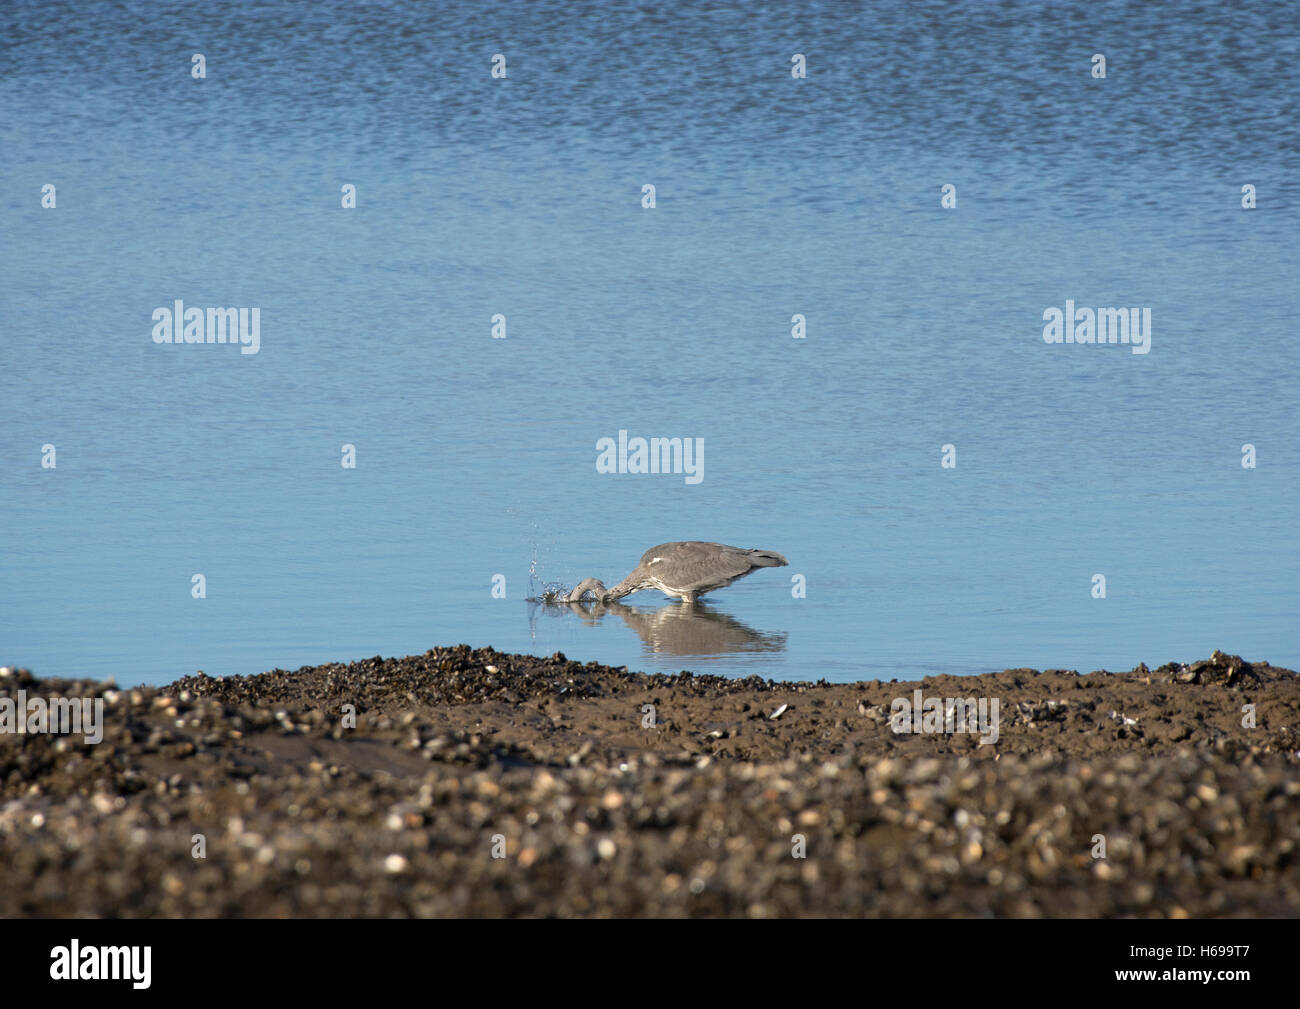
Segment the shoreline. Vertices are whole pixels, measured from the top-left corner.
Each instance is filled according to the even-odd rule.
[[[846,685],[654,674],[461,646],[409,656],[223,678],[190,675],[163,687],[118,689],[87,680],[39,680],[23,669],[0,678],[0,699],[34,695],[103,699],[103,739],[0,731],[0,860],[11,868],[0,885],[0,914],[7,916],[1009,916],[1300,916],[1300,679],[1295,672],[1230,656],[1119,673],[1028,670]],[[894,733],[890,713],[920,697],[985,700],[983,731]]]

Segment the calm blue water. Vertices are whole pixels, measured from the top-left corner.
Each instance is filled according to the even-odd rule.
[[[1115,669],[1230,651],[1300,668],[1300,471],[1297,228],[1300,199],[1300,33],[1291,3],[1201,7],[1111,3],[704,6],[573,3],[54,4],[10,1],[0,15],[0,660],[48,675],[115,676],[120,683],[162,682],[197,669],[220,675],[468,643],[645,668],[837,681],[1023,666]],[[619,580],[651,544],[700,538],[781,551],[792,561],[720,591],[694,620],[654,592],[601,619],[525,602],[545,581]],[[260,349],[154,344],[152,311],[174,303],[260,308]],[[1045,344],[1043,311],[1066,303],[1150,307],[1152,348]],[[704,478],[597,473],[598,439],[634,436],[704,438]],[[806,54],[807,79],[791,78],[791,54]],[[1107,56],[1106,80],[1089,74],[1095,52]],[[807,316],[807,338],[791,338],[793,314]],[[493,54],[506,55],[507,78],[491,78]],[[1240,207],[1246,183],[1257,187],[1258,209]],[[191,77],[192,54],[205,54],[207,78]],[[1257,447],[1257,469],[1241,467],[1244,443]],[[351,183],[358,207],[342,210],[340,186]],[[943,185],[956,186],[957,208],[940,207]],[[193,574],[206,576],[206,599],[191,598]],[[343,444],[356,445],[356,469],[341,466]]]

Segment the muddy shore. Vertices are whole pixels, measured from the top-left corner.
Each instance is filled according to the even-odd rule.
[[[1300,677],[1290,671],[1217,653],[1203,662],[1116,673],[1018,669],[982,675],[835,685],[638,674],[596,665],[455,646],[412,656],[222,678],[195,675],[161,688],[120,689],[89,681],[38,680],[25,670],[0,670],[0,696],[103,698],[103,736],[0,733],[0,916],[1116,916],[1187,917],[1300,915]],[[921,697],[997,700],[996,743],[972,731],[893,732],[891,706]]]

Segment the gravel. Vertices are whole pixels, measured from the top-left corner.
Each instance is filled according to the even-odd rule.
[[[103,698],[104,740],[90,745],[80,735],[0,734],[0,916],[1118,916],[1171,917],[1300,914],[1300,680],[1294,672],[1217,653],[1208,660],[1114,673],[1019,669],[968,677],[836,684],[657,675],[460,645],[419,655],[221,678],[196,674],[160,688],[121,689],[93,681],[38,680],[25,670],[0,669],[0,696]],[[979,732],[894,733],[889,722],[895,701],[922,696],[998,700],[997,743],[981,744]]]

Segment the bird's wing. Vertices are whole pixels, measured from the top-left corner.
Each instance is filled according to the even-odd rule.
[[[681,544],[680,548],[658,564],[652,564],[649,571],[670,585],[691,591],[699,591],[723,586],[748,573],[758,566],[765,566],[753,556],[752,551],[720,544],[693,542]]]

